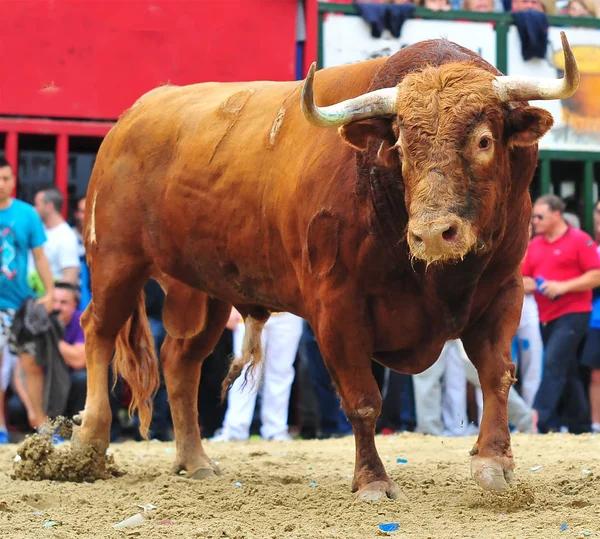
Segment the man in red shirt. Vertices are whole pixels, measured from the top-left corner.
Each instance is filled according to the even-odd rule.
[[[538,305],[545,350],[545,357],[543,377],[534,402],[534,407],[538,413],[538,430],[543,433],[550,430],[550,421],[556,416],[560,403],[565,413],[564,419],[571,433],[590,431],[589,405],[579,373],[578,348],[586,336],[590,317],[593,288],[600,285],[600,262],[595,243],[589,235],[568,225],[562,217],[565,206],[562,200],[554,195],[545,195],[537,200],[534,205],[532,219],[536,235],[530,244],[522,266],[525,293],[534,293]]]

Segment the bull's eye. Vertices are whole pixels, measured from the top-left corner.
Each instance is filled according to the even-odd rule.
[[[486,150],[490,148],[492,143],[491,137],[487,136],[482,136],[479,140],[478,144],[478,148],[482,150]]]

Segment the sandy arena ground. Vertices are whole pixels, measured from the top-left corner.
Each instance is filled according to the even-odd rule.
[[[350,489],[354,452],[354,439],[281,443],[259,441],[246,443],[206,444],[207,451],[224,469],[220,477],[196,482],[169,473],[175,445],[160,442],[115,444],[111,448],[117,466],[127,473],[121,477],[89,483],[60,483],[52,481],[23,481],[10,478],[17,446],[0,446],[0,538],[190,538],[272,539],[317,538],[365,539],[387,535],[377,528],[380,523],[399,523],[399,529],[388,536],[400,538],[559,538],[600,537],[600,436],[559,434],[544,436],[516,435],[512,441],[517,463],[516,484],[507,495],[499,496],[482,492],[470,478],[468,452],[475,438],[435,438],[412,434],[378,437],[377,444],[390,476],[401,485],[409,501],[354,502]],[[136,505],[154,504],[157,509],[144,513],[144,522],[138,527],[115,531],[112,525],[141,511]],[[43,527],[51,520],[56,526]]]

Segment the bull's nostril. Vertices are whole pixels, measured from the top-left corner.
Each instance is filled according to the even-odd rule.
[[[445,241],[450,241],[454,240],[457,235],[457,229],[455,226],[451,226],[446,230],[442,233],[442,236]]]
[[[411,233],[412,238],[413,242],[418,244],[423,242],[422,238],[419,236],[413,233]]]

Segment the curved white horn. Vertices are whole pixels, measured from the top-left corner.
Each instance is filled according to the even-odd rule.
[[[496,76],[496,90],[500,99],[505,102],[514,101],[545,100],[566,99],[575,93],[579,85],[580,76],[576,60],[564,32],[561,32],[561,37],[565,62],[564,77],[560,79],[545,79],[514,76]]]
[[[394,115],[396,111],[396,104],[397,88],[386,88],[367,93],[351,99],[329,106],[321,108],[315,105],[313,86],[316,63],[312,63],[303,86],[301,102],[301,109],[304,116],[309,122],[318,127],[331,127],[340,126],[354,121],[385,116]]]

